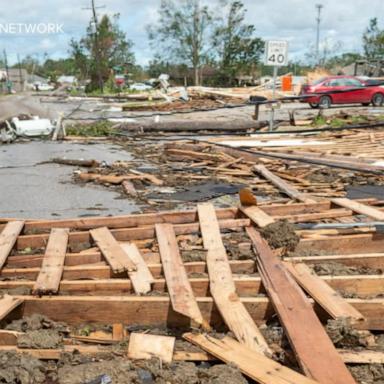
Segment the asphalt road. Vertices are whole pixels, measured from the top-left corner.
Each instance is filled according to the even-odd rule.
[[[67,122],[72,122],[78,119],[83,121],[89,119],[113,119],[117,122],[126,119],[128,122],[130,119],[143,120],[153,120],[158,115],[162,121],[189,120],[201,119],[202,120],[224,120],[233,119],[234,121],[240,119],[251,120],[254,113],[254,106],[245,106],[240,108],[224,109],[219,109],[212,111],[198,111],[190,113],[176,113],[172,114],[140,111],[134,112],[124,112],[120,111],[117,103],[109,103],[96,99],[92,100],[70,99],[69,100],[50,97],[38,96],[30,94],[24,95],[0,96],[0,119],[4,119],[24,113],[29,114],[33,114],[52,119],[57,119],[61,112],[68,119]],[[318,110],[309,108],[307,103],[281,103],[281,107],[275,111],[275,119],[289,120],[289,110],[295,110],[295,117],[298,119],[304,119],[318,115]],[[364,107],[358,104],[350,106],[345,105],[339,106],[335,106],[323,112],[326,116],[334,114],[340,111],[352,111],[362,113],[371,113],[377,111],[384,113],[384,108]],[[268,120],[270,115],[270,109],[265,106],[261,106],[259,120]]]
[[[23,218],[65,218],[72,217],[118,215],[127,214],[139,210],[133,201],[127,198],[120,198],[120,194],[103,186],[99,186],[91,183],[85,185],[72,183],[72,175],[76,167],[46,163],[42,163],[56,157],[65,157],[71,159],[96,159],[100,161],[112,162],[118,160],[131,160],[130,154],[118,146],[109,144],[96,144],[90,145],[65,142],[61,143],[53,142],[32,141],[23,143],[15,143],[7,145],[0,145],[0,217]]]

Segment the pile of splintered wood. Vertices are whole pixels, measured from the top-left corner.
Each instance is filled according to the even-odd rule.
[[[45,221],[0,220],[0,289],[9,291],[0,301],[0,319],[37,313],[71,325],[83,323],[114,324],[111,335],[71,336],[59,350],[26,350],[17,345],[18,334],[3,330],[0,334],[0,350],[27,352],[44,359],[55,359],[63,351],[77,350],[86,355],[108,350],[108,344],[127,339],[126,356],[131,359],[143,359],[156,356],[165,362],[181,360],[220,360],[237,366],[244,375],[260,383],[356,383],[346,365],[384,363],[384,352],[377,349],[376,339],[384,330],[384,301],[381,297],[384,285],[384,278],[380,271],[384,264],[384,234],[377,232],[373,222],[384,221],[383,202],[372,199],[353,201],[346,198],[286,204],[240,206],[236,208],[215,210],[211,203],[199,204],[195,210],[114,217]],[[360,225],[357,229],[348,225],[343,229],[297,229],[301,239],[292,254],[282,248],[274,249],[261,234],[282,219],[298,224],[328,221]],[[328,319],[347,319],[355,331],[371,338],[368,347],[355,350],[335,348],[323,326]],[[288,339],[293,357],[299,365],[299,373],[277,357],[282,348],[268,343],[261,330],[276,315]],[[182,337],[199,348],[195,353],[174,348],[176,336],[164,336],[135,332],[127,334],[126,327],[134,324],[149,328],[156,326],[176,327],[184,331]],[[368,273],[355,275],[316,275],[314,267],[331,263],[347,267],[365,268]],[[248,257],[235,258],[232,247],[248,248]],[[12,289],[27,287],[31,294],[12,294]],[[215,336],[214,330],[227,330],[231,333],[223,338]],[[200,260],[192,261],[184,255],[199,252]]]
[[[272,158],[264,155],[264,151],[260,151],[255,154],[249,151],[244,152],[236,148],[226,147],[205,143],[176,142],[165,145],[165,153],[169,161],[179,164],[178,170],[179,176],[196,180],[203,180],[211,178],[249,186],[257,194],[265,194],[269,195],[284,192],[275,181],[275,176],[291,184],[301,193],[323,198],[336,197],[344,197],[346,193],[346,186],[353,184],[365,184],[369,182],[379,185],[384,182],[383,168],[360,162],[353,159],[348,159],[348,163],[353,165],[354,171],[339,169],[339,163],[327,163],[328,157],[324,154],[317,159],[318,165],[309,164],[305,162],[282,158]],[[186,165],[180,172],[181,164]],[[370,173],[374,167],[375,175]],[[196,174],[197,169],[201,171]]]
[[[382,142],[384,138],[384,129],[352,129],[350,130],[334,131],[330,130],[319,133],[286,134],[282,135],[258,135],[254,137],[242,137],[219,139],[212,139],[211,142],[220,144],[224,143],[233,148],[237,148],[241,147],[249,149],[256,154],[263,154],[270,157],[321,165],[337,167],[357,171],[383,174],[384,154],[382,147]],[[234,149],[233,153],[237,153]]]

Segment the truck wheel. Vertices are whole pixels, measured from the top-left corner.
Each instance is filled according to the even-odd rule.
[[[309,103],[310,107],[314,109],[315,109],[319,107],[319,104],[317,103]]]

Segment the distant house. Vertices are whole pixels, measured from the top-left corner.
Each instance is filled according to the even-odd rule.
[[[64,75],[57,78],[57,83],[61,85],[65,85],[72,86],[77,85],[78,80],[77,79],[75,76],[66,76]]]
[[[45,84],[49,82],[48,79],[41,76],[34,74],[30,74],[32,75],[28,75],[28,84],[32,84],[32,85],[37,83],[41,84]]]

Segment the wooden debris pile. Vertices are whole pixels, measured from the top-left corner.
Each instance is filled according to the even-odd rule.
[[[0,302],[0,315],[4,324],[36,314],[67,324],[59,339],[45,348],[36,342],[32,346],[25,341],[33,337],[29,330],[4,329],[0,331],[0,351],[26,352],[42,359],[60,359],[61,353],[77,351],[85,355],[112,354],[117,352],[120,357],[139,360],[155,357],[168,364],[178,361],[206,361],[213,365],[217,360],[236,366],[247,377],[261,383],[357,383],[355,370],[363,364],[384,364],[383,333],[383,293],[384,236],[374,223],[384,218],[384,202],[373,199],[354,201],[345,198],[317,201],[308,194],[303,202],[286,204],[254,205],[215,210],[211,204],[204,203],[189,211],[109,217],[37,221],[0,219],[0,289],[4,294]],[[95,324],[112,326],[109,331],[91,330]],[[290,185],[290,194],[299,201],[302,196]],[[281,246],[281,241],[290,241],[289,237],[295,237],[292,247]],[[273,329],[282,330],[280,339],[270,336]],[[335,226],[324,230],[324,221]],[[84,333],[84,323],[92,327]],[[305,227],[309,222],[316,226],[311,229]]]

